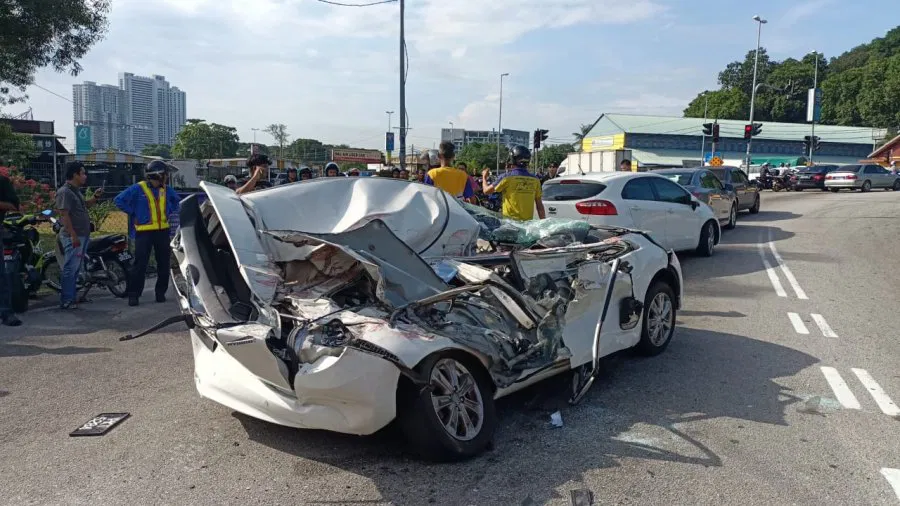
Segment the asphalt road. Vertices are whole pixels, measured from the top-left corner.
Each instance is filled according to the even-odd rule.
[[[492,452],[463,464],[431,465],[409,458],[391,431],[365,438],[290,429],[256,421],[198,397],[193,387],[191,350],[183,328],[122,344],[116,336],[150,325],[175,310],[174,303],[127,308],[123,301],[99,298],[74,314],[45,309],[24,315],[25,327],[0,330],[0,504],[463,504],[484,505],[569,504],[572,489],[590,489],[597,504],[833,504],[900,505],[900,449],[900,342],[897,329],[900,294],[900,193],[833,193],[764,193],[761,214],[743,215],[710,260],[683,255],[687,297],[674,341],[663,355],[647,360],[625,354],[604,361],[605,373],[580,406],[569,408],[555,384],[501,401],[501,423]],[[67,434],[97,413],[127,411],[133,416],[102,438],[71,438]],[[550,428],[549,413],[561,407],[564,428]]]

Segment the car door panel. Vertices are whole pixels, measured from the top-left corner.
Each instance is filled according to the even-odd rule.
[[[731,197],[727,195],[721,182],[712,172],[706,171],[699,174],[699,184],[708,197],[707,201],[713,210],[716,217],[720,222],[728,220],[730,214],[731,202]]]
[[[666,236],[670,245],[673,249],[680,250],[692,249],[698,244],[700,227],[698,215],[690,204],[691,196],[687,191],[673,182],[661,177],[651,179],[651,181],[661,208],[666,211]]]
[[[652,238],[666,247],[670,247],[669,240],[667,236],[667,208],[656,200],[656,195],[647,177],[637,177],[627,182],[623,188],[621,196],[625,203],[636,227],[649,232]]]

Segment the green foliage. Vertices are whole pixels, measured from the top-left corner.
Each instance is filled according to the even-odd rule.
[[[594,124],[580,124],[579,131],[572,134],[575,140],[572,146],[576,152],[581,152],[582,148],[582,142],[584,138],[588,135]]]
[[[497,162],[497,149],[498,145],[494,143],[489,144],[485,143],[472,143],[464,146],[456,155],[455,162],[464,162],[470,174],[480,174],[485,167],[495,170]],[[501,146],[500,157],[501,155],[501,168],[504,164],[507,156],[507,150]]]
[[[885,36],[859,46],[827,62],[823,55],[808,54],[801,59],[789,58],[780,62],[770,60],[764,49],[760,51],[759,82],[767,85],[760,88],[757,94],[754,115],[756,119],[765,121],[806,122],[807,89],[813,87],[815,63],[818,58],[818,81],[823,93],[822,124],[897,128],[900,124],[900,26],[888,32]],[[698,95],[684,110],[685,117],[703,117],[705,105],[708,97],[710,118],[731,119],[747,119],[749,113],[754,57],[754,51],[749,51],[743,60],[730,63],[719,75],[720,89]]]
[[[573,146],[568,144],[559,144],[555,145],[548,145],[539,150],[539,155],[537,158],[538,164],[538,168],[546,168],[553,164],[557,164],[557,165],[567,158],[568,154],[573,152]]]
[[[172,154],[175,158],[184,159],[230,158],[238,156],[238,148],[240,143],[236,128],[215,123],[209,123],[201,119],[189,119],[184,127],[176,136]]]
[[[20,203],[19,209],[22,214],[36,214],[54,205],[56,190],[46,184],[39,183],[32,179],[27,178],[14,167],[0,166],[0,175],[8,177],[12,184]]]
[[[148,144],[143,147],[141,151],[141,155],[146,156],[157,156],[166,159],[172,159],[172,150],[170,146],[165,144]]]
[[[97,229],[100,229],[111,214],[117,210],[112,200],[107,200],[98,203],[88,208],[88,212],[91,222],[95,225]],[[96,189],[86,188],[85,193],[86,198],[90,198]]]
[[[30,159],[35,154],[35,147],[34,142],[31,137],[13,132],[11,127],[4,123],[0,123],[0,165],[23,166],[28,164]]]
[[[72,0],[49,2],[45,0],[3,0],[0,4],[0,105],[25,100],[24,91],[27,86],[33,83],[35,71],[50,65],[56,72],[68,72],[75,77],[82,69],[78,62],[92,46],[104,37],[107,27],[107,16],[110,5],[109,0]],[[16,96],[10,94],[13,89],[24,94]]]

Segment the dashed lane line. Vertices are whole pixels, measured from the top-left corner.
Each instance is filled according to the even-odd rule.
[[[774,269],[766,257],[764,246],[760,243],[758,246],[758,250],[767,274],[778,297],[787,297],[787,294]]]
[[[868,391],[884,414],[891,416],[900,416],[900,408],[891,400],[883,389],[865,369],[851,368],[852,372],[856,375],[859,380]]]
[[[804,335],[808,335],[809,331],[798,313],[790,312],[786,314],[788,314],[789,319],[793,326],[796,333]]]
[[[856,397],[836,369],[832,367],[821,367],[821,370],[826,380],[834,393],[836,398],[844,408],[860,410],[861,406]]]
[[[822,315],[813,313],[811,316],[814,321],[821,331],[824,336],[830,338],[837,338],[838,336],[833,330]]]
[[[809,300],[805,292],[800,286],[794,275],[778,252],[773,242],[769,241],[768,245],[775,259],[776,263],[781,269],[785,277],[795,293],[798,299],[803,300]],[[771,237],[771,229],[769,233]]]
[[[882,468],[881,473],[889,483],[898,499],[900,501],[900,469]]]

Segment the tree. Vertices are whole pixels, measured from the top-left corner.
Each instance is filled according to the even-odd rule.
[[[584,138],[588,135],[590,131],[593,128],[593,124],[582,124],[579,128],[579,132],[577,132],[572,134],[576,141],[572,145],[576,152],[581,152]]]
[[[209,123],[201,119],[189,119],[184,127],[176,136],[172,152],[175,158],[184,159],[195,159],[228,158],[237,156],[238,147],[240,143],[236,128],[215,123]]]
[[[12,128],[8,124],[0,123],[0,166],[7,166],[21,167],[27,165],[32,157],[35,153],[35,147],[34,142],[31,137],[13,132]]]
[[[557,144],[555,145],[546,145],[538,152],[538,156],[535,157],[538,162],[538,168],[544,168],[554,164],[557,165],[567,158],[569,153],[573,152],[573,146],[569,144]]]
[[[141,155],[146,156],[153,156],[160,157],[166,159],[172,159],[172,151],[170,146],[166,144],[148,144],[143,147],[141,151]]]
[[[92,46],[105,36],[107,28],[107,16],[110,5],[109,0],[70,0],[51,2],[44,0],[3,0],[0,4],[0,105],[25,100],[24,89],[34,81],[34,75],[38,69],[49,66],[58,72],[68,72],[74,77],[83,69],[78,62]],[[13,88],[24,94],[18,96],[11,95]]]
[[[315,139],[307,139],[297,138],[288,146],[288,153],[291,158],[307,161],[312,160],[319,161],[330,160],[331,152],[331,146],[327,146]]]
[[[708,118],[719,119],[746,119],[749,115],[749,96],[739,89],[709,91],[699,94],[688,106],[684,111],[684,117],[703,118],[705,111]]]
[[[470,143],[464,146],[456,155],[455,161],[465,163],[471,174],[480,174],[485,167],[495,169],[497,161],[497,144]],[[505,161],[507,154],[505,150],[501,150],[501,165]]]
[[[271,135],[280,149],[279,152],[281,158],[284,158],[284,147],[288,142],[289,136],[286,125],[282,124],[271,124],[264,129],[265,132]]]

